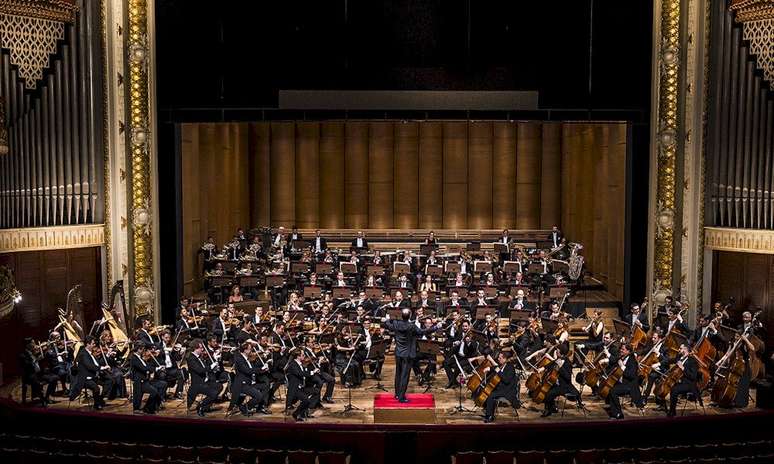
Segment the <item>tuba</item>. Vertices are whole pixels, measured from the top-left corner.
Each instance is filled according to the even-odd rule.
[[[568,260],[568,276],[573,280],[577,280],[581,275],[584,262],[584,257],[577,252],[583,248],[581,244],[573,243],[570,245],[571,249],[571,254]]]

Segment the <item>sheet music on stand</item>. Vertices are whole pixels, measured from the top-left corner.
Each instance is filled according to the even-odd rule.
[[[380,265],[368,265],[366,269],[367,271],[367,275],[381,276],[384,275],[384,267]]]
[[[327,275],[332,273],[333,271],[333,265],[329,263],[317,263],[315,266],[315,272],[319,275]]]
[[[509,252],[509,246],[510,245],[499,242],[495,242],[493,246],[494,247],[494,251],[499,254],[508,254]]]
[[[484,261],[478,260],[474,262],[474,272],[479,273],[487,273],[492,271],[492,263],[488,261]]]
[[[352,288],[348,286],[344,287],[333,287],[331,291],[333,299],[349,299],[352,295]]]
[[[427,244],[420,244],[420,254],[422,255],[429,256],[433,250],[438,249],[437,245]]]
[[[310,270],[310,266],[308,263],[302,262],[295,262],[291,263],[291,272],[297,274],[301,274],[308,273]]]
[[[532,311],[525,310],[512,309],[510,313],[510,320],[513,322],[528,322]]]
[[[522,264],[517,261],[504,261],[503,264],[503,272],[507,274],[515,274],[522,271],[522,266],[520,265]]]
[[[417,350],[418,354],[429,355],[433,355],[437,356],[443,354],[443,347],[441,342],[434,340],[426,340],[420,339],[416,341],[418,342]]]
[[[485,319],[487,314],[492,314],[495,318],[497,314],[497,308],[493,306],[476,306],[475,316],[476,320],[481,320]]]
[[[426,271],[427,275],[436,276],[441,276],[443,273],[443,269],[441,265],[428,265]]]
[[[393,263],[393,275],[402,275],[400,274],[408,275],[410,272],[410,268],[409,264],[402,262],[397,262]]]
[[[612,319],[614,332],[618,336],[629,336],[631,333],[631,325],[624,321],[616,319]]]
[[[449,274],[456,274],[460,273],[461,269],[461,264],[457,262],[446,262],[445,265],[445,272]]]
[[[365,291],[366,295],[367,298],[372,299],[381,300],[383,296],[383,289],[379,287],[366,287]]]

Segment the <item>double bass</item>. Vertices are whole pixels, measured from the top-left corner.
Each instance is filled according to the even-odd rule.
[[[655,386],[654,395],[661,400],[665,400],[670,394],[673,387],[678,384],[683,377],[684,373],[684,369],[679,362],[675,362],[666,373],[662,379]],[[697,362],[699,367],[700,379],[698,383],[698,390],[701,392],[707,385],[709,381],[709,372],[705,363],[692,352],[687,357],[693,357]]]
[[[739,384],[746,371],[744,356],[740,349],[742,343],[744,343],[743,337],[748,336],[755,325],[760,312],[760,310],[753,315],[752,323],[733,344],[716,365],[716,380],[711,393],[711,400],[722,407],[732,407],[735,403]],[[754,353],[749,353],[749,361],[752,368]]]

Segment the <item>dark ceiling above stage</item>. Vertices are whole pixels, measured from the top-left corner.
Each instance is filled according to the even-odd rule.
[[[277,89],[477,90],[540,90],[541,108],[615,108],[648,111],[650,83],[652,1],[592,0],[539,1],[489,0],[287,0],[267,1],[229,0],[159,0],[157,6],[159,103],[162,109],[208,107],[277,107]],[[593,36],[589,31],[593,11]]]

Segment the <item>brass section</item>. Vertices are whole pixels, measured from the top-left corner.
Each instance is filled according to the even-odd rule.
[[[369,219],[368,228],[393,228],[393,162],[394,138],[392,122],[370,122],[369,151],[368,155],[369,173],[368,181],[369,187]]]
[[[395,140],[394,161],[394,227],[402,229],[418,228],[419,194],[419,122],[407,122],[405,123],[396,123],[394,127]]]
[[[542,157],[540,178],[541,182],[540,205],[540,227],[548,230],[554,225],[560,225],[561,203],[561,124],[547,122],[542,124]]]
[[[345,215],[344,176],[345,172],[344,159],[344,122],[322,122],[320,129],[320,178],[319,182],[320,194],[319,208],[320,228],[340,228],[345,226]]]
[[[488,229],[492,227],[493,210],[492,201],[493,177],[493,128],[491,122],[471,122],[469,126],[468,182],[468,217],[467,221],[468,227],[476,229]]]
[[[145,59],[132,59],[132,53],[127,61],[128,69],[128,107],[129,111],[128,124],[131,138],[129,148],[131,185],[130,216],[132,242],[131,259],[133,284],[131,288],[133,293],[142,288],[153,291],[154,278],[153,273],[153,238],[150,231],[153,223],[146,225],[139,224],[138,219],[142,217],[141,211],[145,211],[150,221],[154,220],[151,216],[152,190],[150,147],[148,140],[150,129],[148,74],[148,21],[147,14],[148,6],[146,0],[128,0],[128,23],[126,51],[145,49]],[[134,298],[135,315],[143,315],[150,312],[149,302],[139,302]],[[137,135],[144,131],[145,137],[144,141]]]
[[[660,72],[658,94],[658,125],[659,135],[655,141],[658,145],[656,199],[657,217],[653,219],[660,225],[656,228],[654,252],[654,291],[663,290],[671,293],[673,276],[674,230],[676,177],[675,172],[678,134],[679,60],[675,55],[679,55],[680,35],[680,18],[681,0],[661,0],[661,14],[660,23],[661,49]],[[672,135],[671,140],[666,141],[664,135]],[[670,58],[675,59],[664,59],[668,53]]]
[[[516,215],[516,124],[509,122],[495,122],[493,128],[492,210],[493,214],[492,227],[500,229],[516,227],[515,219]]]
[[[347,228],[367,228],[369,223],[369,183],[369,124],[365,122],[347,122],[345,129],[345,220]]]
[[[298,122],[296,129],[296,157],[295,161],[296,169],[295,195],[296,207],[296,218],[295,223],[298,227],[307,228],[315,228],[319,226],[319,141],[320,137],[319,122]]]
[[[419,198],[418,202],[419,208],[419,226],[428,229],[443,227],[443,211],[441,207],[443,200],[443,145],[442,141],[443,135],[443,125],[438,122],[424,122],[419,124],[419,169],[418,186]]]
[[[271,225],[275,227],[281,226],[290,227],[295,221],[295,184],[296,180],[295,163],[295,122],[272,122],[271,127],[271,145],[270,164],[271,168],[270,183],[270,200]]]
[[[249,149],[248,160],[250,164],[250,178],[249,176],[251,203],[251,226],[270,224],[270,154],[271,150],[270,137],[270,124],[265,122],[249,123],[248,132],[249,141],[248,145]]]
[[[443,228],[467,228],[468,168],[468,154],[467,150],[468,132],[468,122],[445,122],[443,126]]]
[[[541,124],[534,122],[519,122],[517,126],[517,158],[516,181],[516,228],[539,228],[540,222],[540,179],[541,167],[542,133]]]

